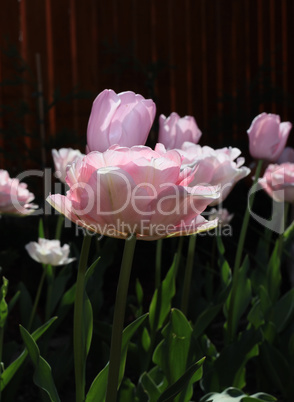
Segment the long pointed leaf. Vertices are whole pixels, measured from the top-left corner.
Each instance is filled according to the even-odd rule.
[[[61,402],[59,397],[52,377],[51,368],[44,358],[40,357],[40,352],[38,347],[32,336],[29,333],[24,327],[20,326],[20,332],[29,354],[35,367],[35,370],[33,379],[35,384],[40,388],[46,392],[52,402]]]
[[[202,359],[195,363],[191,366],[188,369],[176,382],[165,390],[161,395],[157,402],[171,402],[175,399],[173,398],[180,393],[188,383],[191,379],[194,374],[199,370],[200,370],[198,378],[194,381],[200,380],[202,377],[202,366],[204,362],[205,358],[202,358]]]
[[[0,386],[1,392],[11,380],[15,374],[21,366],[25,360],[29,352],[25,349],[19,356],[19,357],[10,364],[2,373],[0,379]],[[49,328],[52,324],[56,321],[57,317],[54,317],[50,319],[50,320],[33,332],[32,337],[36,342]]]
[[[100,372],[93,381],[86,397],[86,402],[104,402],[106,393],[107,381],[108,377],[109,363],[100,371]],[[121,383],[124,373],[128,345],[132,337],[140,326],[146,319],[148,314],[145,314],[137,319],[128,326],[123,332],[122,342],[121,357],[121,364],[120,369],[119,384]]]

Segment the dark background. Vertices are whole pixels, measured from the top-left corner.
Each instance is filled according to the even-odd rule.
[[[159,114],[169,114],[174,111],[181,115],[194,115],[203,134],[200,143],[215,147],[228,146],[238,146],[248,156],[247,131],[253,118],[262,111],[280,114],[282,121],[293,121],[294,93],[294,58],[293,49],[294,27],[294,0],[61,0],[0,0],[1,11],[0,16],[0,105],[0,167],[16,174],[28,167],[52,166],[51,149],[72,146],[85,150],[87,124],[92,102],[96,95],[107,87],[117,91],[132,90],[154,100],[157,106],[157,114],[149,142],[150,146],[156,141]],[[39,81],[43,88],[38,88],[36,54],[40,55],[41,77]],[[38,102],[41,98],[45,109],[45,116],[40,123]],[[42,123],[46,135],[43,141],[40,134]],[[39,151],[46,148],[45,156]]]

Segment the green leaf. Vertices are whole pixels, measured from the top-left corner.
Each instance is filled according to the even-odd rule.
[[[85,343],[85,352],[86,354],[85,359],[88,354],[90,349],[92,339],[93,329],[93,314],[92,307],[91,303],[89,299],[86,294],[85,298],[84,307],[83,322],[84,322],[83,326]]]
[[[232,333],[236,334],[240,318],[247,308],[251,300],[252,293],[251,290],[251,282],[247,275],[248,270],[249,266],[249,261],[248,256],[246,256],[242,265],[239,270],[238,280],[237,284],[237,288],[234,301],[230,301],[232,293],[230,293],[225,306],[226,307],[225,311],[226,317],[228,312],[232,307]],[[231,307],[230,305],[232,302],[235,304]]]
[[[50,306],[50,314],[51,316],[53,312],[63,296],[66,288],[67,283],[69,280],[72,274],[72,270],[70,266],[66,266],[60,271],[58,275],[54,280],[53,285],[52,296]]]
[[[52,377],[51,368],[47,362],[40,356],[40,352],[38,347],[32,336],[29,333],[24,327],[20,326],[20,332],[27,349],[35,368],[33,379],[35,384],[40,388],[46,392],[52,402],[61,402],[59,397]]]
[[[148,401],[151,402],[158,402],[161,393],[160,390],[156,384],[147,372],[144,372],[141,376],[139,380],[139,385],[141,385],[144,391],[148,396]]]
[[[277,329],[278,333],[282,332],[292,320],[293,319],[294,309],[294,289],[292,289],[286,293],[274,306],[273,311],[273,321]]]
[[[19,282],[20,298],[20,311],[21,321],[22,325],[26,326],[28,323],[30,319],[30,315],[32,310],[32,300],[30,295],[26,287],[23,282]]]
[[[287,244],[291,242],[294,236],[294,220],[290,225],[285,231],[282,235],[283,237],[283,241]]]
[[[198,339],[208,326],[213,320],[222,308],[223,304],[219,304],[217,305],[211,305],[206,308],[198,317],[195,323],[193,331],[193,335],[194,339]]]
[[[100,372],[93,381],[89,390],[86,397],[86,402],[104,402],[106,393],[107,381],[108,377],[109,363],[100,371]],[[121,359],[120,371],[119,380],[119,386],[121,382],[124,374],[128,345],[132,337],[138,329],[146,319],[148,314],[145,314],[137,319],[128,326],[127,326],[123,332],[122,340]]]
[[[149,311],[149,320],[151,331],[157,332],[156,331],[161,328],[171,309],[171,302],[174,296],[176,291],[175,286],[176,266],[177,256],[175,256],[172,265],[167,274],[165,278],[160,285],[158,289],[155,290],[153,297],[150,304]]]
[[[8,291],[8,285],[9,281],[3,276],[3,278],[2,276],[3,284],[0,289],[0,328],[3,328],[5,324],[7,318],[8,312],[8,306],[5,299]]]
[[[206,395],[200,399],[200,402],[252,402],[260,402],[265,401],[272,402],[277,400],[276,398],[268,394],[263,393],[259,393],[249,396],[244,393],[239,389],[231,387],[226,389],[221,393],[212,392]]]
[[[136,288],[136,293],[137,299],[139,306],[141,306],[143,302],[143,298],[144,294],[143,293],[143,289],[140,282],[138,278],[136,280],[136,285],[135,290]]]
[[[281,279],[282,279],[280,270],[281,258],[282,237],[279,237],[277,240],[268,265],[267,272],[267,290],[271,300],[274,302],[278,299],[280,291]]]
[[[158,402],[173,402],[176,395],[178,395],[184,388],[189,382],[194,375],[193,382],[199,381],[202,377],[202,366],[204,362],[205,358],[202,358],[202,359],[195,363],[191,366],[188,369],[176,382],[169,387],[163,392],[158,400]],[[195,376],[196,372],[199,375]]]
[[[91,277],[92,276],[97,265],[101,258],[100,255],[91,265],[87,270],[85,276],[85,285],[86,285],[88,281]]]
[[[203,380],[205,389],[212,389],[219,390],[232,385],[239,388],[243,388],[245,379],[243,370],[250,359],[258,354],[259,350],[259,344],[262,340],[262,331],[252,328],[249,330],[245,331],[240,335],[238,340],[233,343],[226,346],[221,352],[215,360],[212,367]]]
[[[289,363],[281,353],[278,349],[273,346],[266,341],[265,340],[260,347],[261,360],[264,374],[268,380],[270,380],[279,390],[283,395],[285,391],[293,381],[291,370]]]
[[[1,376],[0,386],[1,392],[11,380],[22,364],[25,360],[28,354],[27,350],[24,350],[19,356],[16,360],[15,360],[2,372]],[[36,341],[47,331],[52,324],[56,321],[57,317],[53,317],[47,322],[43,325],[34,331],[32,335],[32,338]]]
[[[272,402],[277,400],[276,398],[268,394],[263,393],[259,393],[249,396],[244,393],[239,389],[231,387],[226,389],[221,393],[215,393],[217,392],[210,393],[201,398],[199,402],[246,402],[253,401],[260,402],[265,401]]]
[[[131,381],[130,379],[126,378],[124,378],[119,391],[119,395],[118,400],[121,401],[130,401],[134,402],[134,398],[135,386]]]
[[[143,348],[146,352],[148,351],[151,344],[151,339],[147,328],[145,327],[144,327],[142,332],[141,339],[141,343]]]
[[[153,362],[159,366],[163,371],[170,386],[177,382],[184,374],[193,361],[193,353],[191,353],[191,347],[192,327],[182,312],[176,309],[172,309],[169,322],[162,331],[163,339],[156,348],[153,355]],[[190,382],[186,384],[185,397],[191,398],[193,392],[192,389],[192,384],[199,379],[197,377],[193,377]],[[176,402],[179,399],[175,399]]]
[[[273,396],[266,393],[257,393],[250,396],[259,399],[257,400],[264,401],[269,401],[267,402],[277,401],[277,399]]]
[[[277,397],[276,399],[274,396],[267,394],[266,394],[263,392],[259,392],[256,394],[251,395],[251,398],[256,398],[257,401],[265,401],[270,402],[277,401]],[[245,401],[246,401],[246,398],[242,400]]]
[[[18,300],[20,296],[21,291],[17,291],[15,294],[10,300],[8,304],[8,313],[10,313],[14,307]]]

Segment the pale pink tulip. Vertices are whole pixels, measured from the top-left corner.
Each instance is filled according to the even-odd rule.
[[[151,99],[144,99],[141,95],[128,91],[117,94],[112,90],[104,90],[94,100],[88,124],[87,135],[87,152],[98,151],[103,152],[111,146],[116,144],[129,147],[136,145],[145,145],[150,130],[153,123],[156,111],[156,107],[154,103]]]
[[[241,165],[244,165],[244,158],[239,156],[242,152],[237,148],[224,148],[215,150],[207,146],[202,147],[199,145],[186,142],[179,151],[183,157],[182,166],[184,168],[188,166],[196,169],[194,177],[189,186],[194,186],[196,183],[205,185],[220,186],[221,197],[212,201],[210,205],[212,206],[224,201],[236,183],[250,173],[250,169]]]
[[[262,178],[259,179],[258,182],[261,186],[268,194],[271,197],[278,202],[284,202],[294,203],[294,163],[284,163],[280,165],[276,164],[270,164],[267,168]]]
[[[160,115],[159,120],[159,135],[158,142],[163,144],[168,149],[174,149],[181,148],[182,144],[187,141],[197,144],[202,134],[198,127],[196,122],[193,116],[186,116],[181,118],[177,113],[173,112],[167,119],[165,115]]]
[[[70,250],[69,245],[65,244],[61,247],[59,240],[50,240],[42,238],[38,238],[38,242],[32,242],[28,243],[25,247],[27,251],[31,258],[40,263],[45,264],[49,264],[53,266],[65,265],[75,260],[75,258],[68,258]]]
[[[66,181],[70,189],[65,197],[59,194],[49,196],[47,200],[52,206],[69,219],[90,231],[117,238],[127,238],[129,234],[135,233],[138,238],[144,240],[152,240],[165,237],[185,235],[207,230],[216,226],[216,221],[208,222],[200,215],[208,205],[220,195],[215,187],[207,186],[198,186],[188,187],[189,183],[193,180],[194,170],[188,167],[181,171],[181,155],[176,151],[162,152],[163,144],[158,152],[148,147],[142,146],[135,146],[130,148],[113,146],[103,153],[92,152],[73,163],[67,173]]]
[[[33,213],[37,206],[37,205],[31,203],[35,198],[33,194],[29,192],[25,183],[20,183],[18,179],[11,179],[7,171],[5,170],[0,170],[0,214],[27,215]]]
[[[221,208],[217,209],[213,208],[210,212],[209,216],[209,220],[213,220],[217,218],[218,218],[219,227],[220,226],[224,226],[229,224],[233,218],[234,216],[234,214],[230,214],[228,210],[225,208]]]
[[[68,168],[72,163],[74,161],[78,158],[83,156],[83,155],[79,150],[75,150],[71,148],[62,148],[58,150],[54,149],[52,151],[52,155],[54,162],[56,173],[55,171],[56,177],[58,177],[59,178],[61,182],[65,183],[65,179],[67,170]]]
[[[247,132],[249,137],[249,150],[252,157],[256,159],[262,159],[271,162],[276,162],[284,150],[292,124],[289,122],[280,123],[280,116],[275,114],[260,113],[252,122],[250,127]]]

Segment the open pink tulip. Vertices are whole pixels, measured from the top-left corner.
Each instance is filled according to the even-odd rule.
[[[84,155],[78,150],[74,150],[71,148],[62,148],[58,151],[55,149],[52,150],[52,155],[54,162],[56,173],[61,182],[65,183],[66,172],[68,167],[73,163],[71,162]]]
[[[265,172],[263,177],[258,180],[258,182],[261,186],[268,194],[271,197],[278,202],[284,202],[294,203],[294,163],[284,163],[280,165],[276,164],[270,164],[267,168]]]
[[[162,114],[159,118],[159,135],[158,142],[163,144],[168,149],[174,149],[181,148],[182,144],[187,141],[197,144],[202,134],[198,127],[194,117],[190,116],[187,116],[180,118],[177,113],[173,112],[168,118]]]
[[[211,201],[210,206],[216,205],[225,200],[228,195],[236,183],[250,173],[250,169],[241,165],[244,165],[244,158],[241,157],[234,161],[242,152],[237,148],[224,148],[215,150],[207,146],[202,147],[199,145],[186,142],[179,151],[183,158],[182,166],[184,168],[188,166],[196,168],[196,171],[194,177],[189,186],[194,186],[196,183],[205,185],[220,186],[221,197]]]
[[[154,103],[151,99],[144,99],[141,95],[128,91],[117,94],[112,90],[106,89],[97,96],[93,104],[88,124],[87,135],[87,146],[88,152],[95,151],[105,152],[111,145],[117,145],[130,147],[136,145],[145,145],[150,130],[153,123],[156,111],[156,107]]]
[[[252,157],[256,159],[262,159],[271,162],[276,162],[284,150],[292,124],[289,122],[280,123],[280,115],[263,113],[253,119],[250,127],[247,132],[249,136],[249,150]]]
[[[52,206],[69,219],[81,226],[91,231],[112,237],[126,238],[131,234],[135,233],[138,239],[147,240],[153,240],[164,237],[185,235],[207,230],[216,226],[216,221],[208,222],[200,215],[208,205],[219,196],[218,189],[210,186],[188,186],[194,175],[194,170],[188,167],[181,171],[181,155],[176,151],[162,152],[163,144],[158,152],[148,147],[142,146],[135,146],[130,148],[113,146],[103,153],[92,152],[73,163],[67,173],[66,181],[70,188],[65,197],[59,194],[49,196],[47,200]]]
[[[38,238],[38,242],[32,242],[28,243],[25,247],[27,251],[31,258],[40,263],[47,264],[54,266],[64,265],[69,263],[75,260],[75,258],[68,258],[70,250],[69,245],[65,244],[61,247],[59,240],[50,240],[42,238]]]
[[[18,179],[11,179],[7,171],[5,170],[0,170],[0,214],[4,214],[27,215],[33,213],[37,206],[37,205],[31,203],[35,198],[33,194],[29,192],[25,183],[20,183]]]

